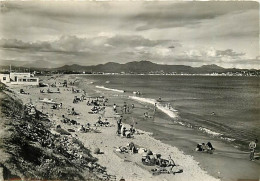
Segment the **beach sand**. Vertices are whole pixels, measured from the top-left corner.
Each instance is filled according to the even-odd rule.
[[[168,181],[176,180],[180,181],[195,180],[201,181],[228,180],[234,180],[247,178],[251,179],[255,179],[259,178],[260,168],[258,163],[248,161],[244,157],[237,154],[237,158],[232,158],[224,156],[220,154],[206,154],[192,153],[195,157],[189,155],[180,150],[186,143],[181,141],[181,133],[178,135],[172,138],[171,142],[177,141],[175,146],[167,144],[153,138],[150,133],[139,130],[140,134],[135,134],[133,138],[130,139],[122,137],[116,135],[116,121],[119,115],[115,115],[111,107],[106,107],[105,111],[98,114],[88,114],[92,106],[87,106],[85,101],[74,104],[71,102],[76,95],[79,97],[83,93],[72,93],[70,85],[68,88],[59,87],[61,93],[40,93],[40,89],[46,89],[48,88],[30,87],[32,86],[23,87],[24,91],[29,93],[29,95],[19,94],[20,86],[14,86],[9,88],[16,93],[7,93],[14,97],[18,97],[25,103],[32,102],[36,107],[39,110],[49,114],[51,119],[55,125],[60,125],[64,129],[73,129],[77,132],[70,133],[84,143],[85,147],[89,148],[93,153],[96,148],[100,148],[102,154],[93,155],[98,158],[98,163],[103,166],[107,167],[108,174],[115,175],[118,181],[121,177],[128,181],[133,180],[170,180]],[[119,155],[115,153],[115,149],[120,146],[125,146],[131,142],[139,146],[151,150],[155,153],[160,153],[164,159],[171,155],[176,164],[180,165],[183,169],[183,173],[169,174],[162,174],[154,176],[146,169],[142,167],[140,154],[129,155]],[[102,116],[102,120],[107,119],[114,126],[108,127],[100,127],[96,128],[100,133],[91,132],[85,133],[78,132],[79,125],[68,125],[61,122],[62,115],[75,120],[82,125],[89,123],[92,125],[97,121],[99,116]],[[52,99],[58,103],[62,102],[64,108],[57,110],[52,110],[50,105],[41,103],[39,100],[44,98]],[[49,78],[44,76],[44,82],[50,84],[56,82],[64,82],[62,81],[68,77],[59,77],[47,80]],[[73,108],[80,114],[75,116],[69,115],[67,110]],[[214,145],[218,147],[222,147],[225,152],[227,148],[224,145]],[[131,126],[124,124],[128,128]],[[49,88],[55,90],[58,88]]]

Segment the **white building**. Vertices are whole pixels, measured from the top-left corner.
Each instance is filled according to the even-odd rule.
[[[17,73],[13,72],[9,74],[0,74],[0,81],[5,84],[8,85],[8,84],[15,85],[39,85],[39,79],[33,76],[32,74],[28,73]]]
[[[0,82],[4,83],[5,84],[10,82],[10,75],[8,74],[0,74]]]

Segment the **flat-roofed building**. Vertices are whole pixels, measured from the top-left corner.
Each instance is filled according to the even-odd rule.
[[[9,85],[7,84],[16,85],[39,85],[39,79],[33,76],[32,74],[28,73],[21,73],[13,72],[9,74],[0,74],[0,81],[3,83]]]

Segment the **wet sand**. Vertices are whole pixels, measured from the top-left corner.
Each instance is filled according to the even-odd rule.
[[[260,160],[249,161],[249,152],[239,150],[229,143],[227,141],[226,143],[197,131],[196,130],[181,126],[177,124],[171,123],[163,118],[164,116],[165,115],[159,114],[158,116],[162,118],[153,120],[152,119],[145,120],[141,118],[136,126],[141,129],[149,132],[153,132],[153,137],[169,145],[175,146],[183,151],[185,154],[192,155],[195,160],[199,162],[202,169],[204,169],[211,175],[222,180],[228,181],[242,179],[252,179],[259,180],[260,176]],[[207,142],[210,141],[216,149],[213,154],[209,154],[200,152],[193,151],[198,142],[199,143]],[[131,124],[130,118],[128,123]]]

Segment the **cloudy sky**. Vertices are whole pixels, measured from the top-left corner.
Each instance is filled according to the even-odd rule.
[[[250,68],[260,69],[259,46],[259,5],[255,2],[172,2],[168,1],[160,2],[87,2],[35,2],[13,2],[1,2],[0,21],[0,65],[13,65],[37,67],[56,67],[69,64],[92,65],[109,62],[125,63],[131,61],[149,60],[156,63],[197,66],[208,64],[216,64],[223,67]]]

